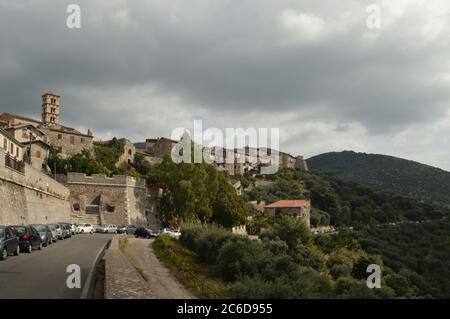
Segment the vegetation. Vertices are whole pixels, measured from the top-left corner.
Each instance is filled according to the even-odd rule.
[[[91,157],[91,155],[87,152],[80,153],[64,159],[59,157],[57,152],[53,149],[51,149],[49,157],[48,164],[51,169],[53,174],[55,173],[55,168],[57,174],[65,174],[68,172],[73,172],[84,173],[88,175],[97,174],[109,174],[109,170],[100,163]]]
[[[391,282],[391,286],[395,285],[400,295],[442,298],[450,299],[450,222],[446,220],[435,221],[418,223],[409,223],[373,228],[365,227],[356,233],[359,242],[364,250],[372,254],[381,255],[385,265],[397,274],[385,278]]]
[[[313,225],[323,225],[327,223],[338,226],[351,226],[358,227],[366,225],[374,225],[392,222],[401,221],[436,220],[450,215],[450,210],[438,205],[422,202],[383,191],[351,181],[342,180],[332,175],[319,175],[298,171],[281,171],[277,174],[263,177],[272,179],[274,183],[269,186],[263,186],[252,189],[247,195],[250,200],[264,200],[269,202],[286,198],[284,187],[286,183],[300,186],[295,190],[290,191],[291,198],[310,198],[313,206],[311,221]]]
[[[112,173],[119,173],[119,169],[116,167],[116,163],[117,163],[121,155],[123,154],[126,141],[124,138],[118,139],[114,137],[112,140],[103,142],[95,142],[95,156],[96,160]]]
[[[132,171],[128,172],[115,166],[124,151],[125,143],[125,138],[119,139],[114,137],[111,141],[94,142],[94,157],[90,152],[85,151],[66,158],[61,158],[58,151],[51,148],[48,163],[48,164],[54,174],[56,166],[56,174],[65,174],[68,172],[73,172],[84,173],[88,175],[97,174],[113,175],[118,174],[128,174],[138,176],[140,176],[139,172],[133,173]]]
[[[279,180],[296,181],[307,188],[307,192],[299,192],[298,196],[312,197],[311,225],[324,223],[329,218],[331,223],[340,227],[339,234],[316,236],[313,243],[326,256],[328,271],[334,281],[335,292],[341,297],[354,296],[355,291],[363,292],[362,288],[349,281],[349,275],[354,279],[366,277],[365,269],[374,257],[382,260],[384,284],[391,289],[388,296],[411,298],[448,298],[450,290],[450,236],[449,209],[438,205],[423,202],[382,191],[350,181],[341,180],[333,175],[319,175],[295,171],[282,171],[275,175],[263,177],[272,179],[274,183],[269,187],[258,187],[249,192],[249,198],[255,200],[267,199],[267,193],[277,199],[284,198],[277,186]],[[258,228],[266,228],[274,222],[269,218],[258,216],[248,225],[251,232],[258,233]],[[358,261],[348,253],[363,250],[367,255]],[[356,231],[351,231],[348,227],[353,227]]]
[[[227,295],[227,285],[221,281],[211,278],[208,275],[207,267],[199,262],[195,254],[184,247],[176,240],[167,236],[160,236],[155,241],[153,245],[154,251],[156,255],[163,263],[176,277],[182,284],[193,292],[198,298],[225,298]]]
[[[424,201],[432,201],[450,206],[450,172],[415,162],[389,156],[361,153],[357,153],[350,151],[338,152],[327,153],[308,159],[308,164],[312,172],[323,173],[330,172],[341,178],[357,182],[369,184],[380,188],[389,190],[404,196]]]
[[[154,168],[148,178],[149,182],[154,183],[158,183],[164,190],[163,196],[161,200],[161,209],[165,224],[176,224],[182,221],[198,220],[204,222],[209,222],[216,223],[229,228],[235,225],[244,224],[248,211],[245,201],[240,197],[229,183],[225,175],[217,170],[214,166],[203,163],[203,164],[186,163],[178,164],[174,163],[170,158],[165,158],[162,163]]]
[[[343,235],[344,239],[337,239],[338,244],[331,253],[322,248],[322,244],[316,244],[308,228],[303,222],[285,217],[280,217],[261,237],[261,241],[251,240],[246,237],[233,235],[228,231],[216,226],[201,224],[188,224],[182,226],[182,234],[179,241],[185,249],[196,257],[191,262],[208,266],[208,271],[202,273],[210,278],[227,283],[229,289],[227,295],[232,298],[381,298],[396,297],[396,292],[386,281],[382,281],[383,285],[382,289],[367,289],[365,281],[367,263],[375,263],[382,264],[382,260],[378,256],[366,254],[352,238],[353,245],[348,245],[348,233]],[[396,288],[397,280],[391,280],[392,285]],[[364,276],[360,275],[364,268]]]

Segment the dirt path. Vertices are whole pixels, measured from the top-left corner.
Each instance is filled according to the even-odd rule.
[[[161,263],[154,254],[152,246],[153,240],[132,238],[128,237],[128,245],[125,251],[127,257],[131,263],[138,271],[147,282],[153,297],[159,299],[191,299],[195,298],[190,292],[179,283]]]

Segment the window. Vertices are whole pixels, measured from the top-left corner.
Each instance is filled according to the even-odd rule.
[[[84,138],[80,138],[80,142],[83,143],[84,143]]]
[[[13,156],[14,152],[14,146],[11,142],[10,147],[10,152]]]
[[[75,137],[74,136],[70,136],[70,144],[73,144],[71,145],[75,144]]]
[[[8,140],[4,139],[4,143],[3,147],[7,152],[7,141]]]
[[[74,211],[80,211],[80,204],[76,203],[72,205],[74,206],[73,207]]]
[[[19,149],[20,148],[16,147],[16,156],[19,157]]]
[[[132,155],[132,150],[130,148],[128,151],[129,156],[130,155]]]
[[[58,139],[61,140],[62,138],[62,134],[58,134]]]
[[[36,152],[36,158],[41,158],[41,152],[42,151],[38,150]]]
[[[109,212],[114,212],[115,210],[115,206],[112,206],[108,204],[106,206],[106,211]]]

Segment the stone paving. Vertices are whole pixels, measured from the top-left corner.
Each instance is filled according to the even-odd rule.
[[[123,252],[119,247],[119,238],[125,237],[123,236],[114,236],[111,244],[105,255],[105,298],[110,299],[190,299],[195,298],[188,290],[181,285],[159,261],[153,252],[152,246],[153,240],[144,239],[128,238],[128,242]]]

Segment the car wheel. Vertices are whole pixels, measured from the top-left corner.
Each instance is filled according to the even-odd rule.
[[[32,245],[31,242],[28,246],[28,251],[26,252],[31,253],[33,249],[32,246]]]
[[[43,245],[42,242],[39,244],[38,250],[42,250]]]
[[[6,249],[7,248],[3,249],[2,254],[1,252],[0,259],[2,260],[6,260],[8,256],[8,254]]]
[[[15,252],[14,251],[14,256],[19,256],[20,252],[20,248],[19,245],[18,245]]]

